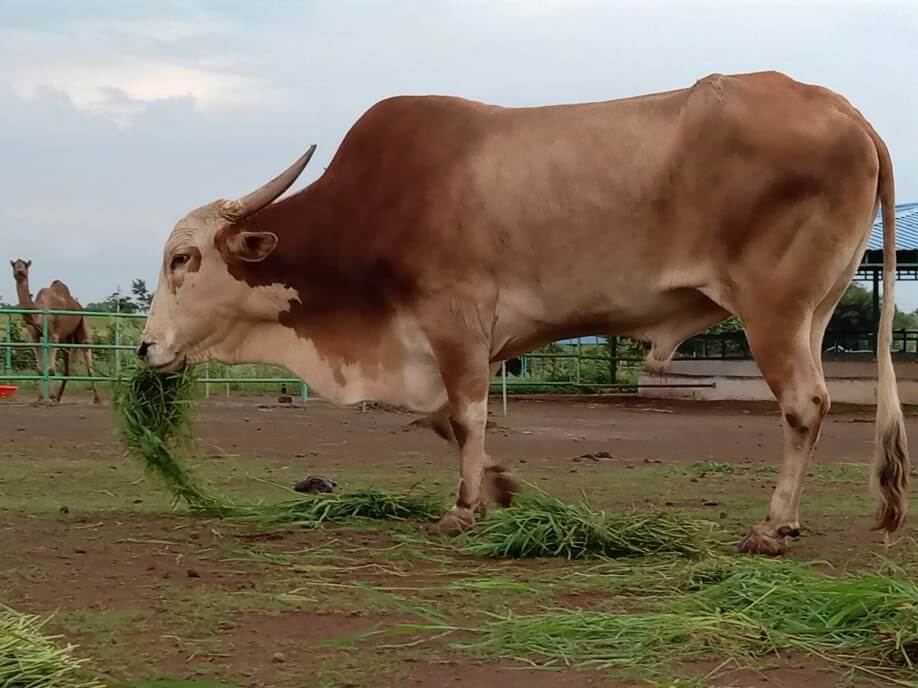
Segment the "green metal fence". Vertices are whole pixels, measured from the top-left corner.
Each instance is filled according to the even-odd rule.
[[[1,308],[0,316],[0,382],[22,383],[28,387],[37,386],[42,398],[50,398],[53,386],[64,381],[82,383],[90,381],[109,383],[121,379],[139,343],[146,314],[82,311],[93,332],[91,344],[54,343],[49,336],[49,326],[53,316],[74,315],[72,311],[37,310]],[[512,361],[493,382],[493,391],[520,393],[577,393],[607,391],[632,392],[638,388],[638,377],[644,362],[644,349],[641,344],[624,337],[594,337],[555,342]],[[308,384],[281,368],[257,364],[230,366],[209,362],[198,367],[198,379],[208,396],[243,392],[299,394],[305,401],[309,396]],[[749,352],[742,332],[700,336],[685,343],[676,355],[682,358],[749,358]],[[51,350],[73,351],[91,349],[95,373],[91,378],[86,372],[64,376],[50,366]],[[902,351],[915,350],[916,333],[901,332]],[[26,316],[35,323],[39,341],[31,341],[25,321]],[[642,386],[677,386],[651,384]]]
[[[72,311],[0,308],[0,381],[37,388],[43,398],[49,399],[55,386],[64,381],[110,383],[121,379],[139,343],[146,315],[142,313],[81,312],[92,330],[92,344],[54,343],[49,335],[49,326],[55,316],[73,315]],[[634,390],[643,358],[643,351],[639,345],[625,338],[591,338],[554,343],[511,362],[511,373],[498,375],[494,382],[494,387],[511,392],[591,392],[607,390]],[[305,401],[309,396],[308,384],[281,368],[267,365],[251,364],[228,366],[216,363],[200,365],[198,379],[207,394],[229,394],[246,391],[299,394]],[[50,367],[51,349],[70,351],[91,349],[95,374],[90,377],[87,370],[77,374],[73,368],[82,365],[82,357],[73,357],[71,375],[64,376]],[[27,317],[37,324],[38,341],[33,341],[26,323]]]
[[[115,313],[88,311],[81,312],[93,331],[92,342],[88,344],[58,343],[51,340],[49,326],[54,316],[71,316],[74,311],[58,310],[36,310],[16,308],[1,308],[0,313],[0,358],[1,363],[0,382],[24,383],[28,386],[37,385],[41,397],[46,400],[50,399],[52,386],[67,382],[85,382],[110,383],[121,379],[126,369],[125,362],[132,358],[138,346],[146,315],[142,313]],[[304,400],[308,398],[308,387],[304,381],[279,368],[271,366],[224,366],[217,364],[205,364],[198,379],[209,395],[214,386],[223,386],[227,392],[241,386],[270,385],[280,390],[288,387],[297,391]],[[92,352],[94,373],[62,375],[50,365],[51,351],[71,352],[88,349]],[[31,337],[26,317],[37,324]],[[70,367],[83,363],[74,359]],[[32,338],[38,333],[37,342]]]

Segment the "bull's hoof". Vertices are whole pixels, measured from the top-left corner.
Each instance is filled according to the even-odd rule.
[[[520,491],[518,483],[506,469],[500,468],[489,468],[486,474],[489,496],[494,503],[502,507],[510,507],[516,494]]]
[[[456,536],[469,529],[475,524],[475,513],[470,509],[463,509],[458,507],[454,507],[441,518],[431,529],[433,534],[450,537]]]
[[[786,551],[786,546],[782,537],[775,537],[756,528],[740,542],[737,548],[739,552],[745,554],[760,555],[774,557],[782,556]]]

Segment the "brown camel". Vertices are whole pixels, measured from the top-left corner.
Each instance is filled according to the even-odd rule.
[[[82,311],[82,306],[71,294],[68,287],[62,281],[56,280],[48,287],[41,289],[33,301],[28,284],[28,272],[32,261],[19,260],[11,261],[19,300],[19,307],[24,309]],[[91,330],[87,321],[81,314],[72,315],[49,315],[47,325],[48,341],[55,344],[90,344],[92,340]],[[43,331],[42,316],[25,313],[24,318],[27,334],[31,342],[39,343],[42,339]],[[63,347],[60,351],[64,362],[64,376],[55,400],[60,403],[70,373],[71,355],[77,350]],[[49,348],[48,353],[48,369],[52,374],[56,374],[58,348]],[[91,349],[82,349],[90,378],[94,376]],[[40,375],[44,374],[43,358],[40,346],[36,350],[37,367]],[[99,404],[100,400],[94,381],[90,380],[94,398],[94,403]],[[43,394],[39,391],[40,401]]]

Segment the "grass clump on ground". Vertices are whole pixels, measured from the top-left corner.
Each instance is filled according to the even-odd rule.
[[[678,662],[712,659],[750,666],[752,658],[792,651],[806,653],[831,663],[903,686],[918,688],[918,583],[875,574],[832,577],[801,564],[760,559],[739,560],[731,573],[717,583],[718,572],[726,574],[729,569],[716,565],[709,585],[701,577],[697,590],[673,597],[664,609],[636,613],[562,610],[530,615],[510,615],[495,619],[482,629],[480,637],[459,646],[546,665],[609,667],[642,671],[653,674]]]
[[[666,553],[697,557],[708,553],[713,545],[713,524],[657,511],[633,511],[610,513],[597,509],[585,502],[567,503],[541,492],[520,495],[513,506],[493,512],[466,536],[462,552],[470,555],[497,558],[556,557],[568,558],[645,556]]]
[[[102,688],[102,683],[85,679],[81,674],[84,662],[73,656],[74,646],[58,644],[59,637],[44,634],[43,628],[47,620],[34,615],[22,614],[0,604],[0,687],[7,688]]]
[[[129,452],[144,463],[147,471],[161,478],[174,497],[175,503],[184,502],[194,513],[271,524],[290,524],[317,526],[327,522],[360,519],[430,519],[442,513],[442,505],[437,498],[425,493],[392,494],[373,489],[330,494],[319,494],[271,504],[238,505],[214,495],[202,485],[179,457],[192,451],[194,438],[192,431],[195,378],[188,370],[164,375],[139,366],[131,376],[117,388],[115,398],[119,435]]]

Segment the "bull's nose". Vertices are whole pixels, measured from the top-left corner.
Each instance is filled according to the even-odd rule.
[[[149,342],[143,341],[140,345],[137,350],[137,355],[141,360],[145,360],[150,346]]]

